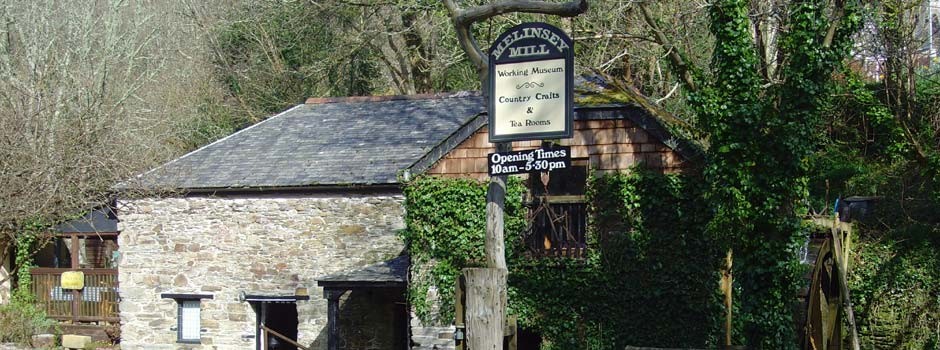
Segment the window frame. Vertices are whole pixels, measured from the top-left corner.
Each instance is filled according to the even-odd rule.
[[[556,174],[556,178],[551,178],[553,173],[549,173],[551,181],[548,183],[557,185],[558,182],[570,186],[563,188],[544,186],[540,179],[541,173],[531,173],[526,185],[528,192],[526,202],[529,212],[529,232],[530,236],[526,238],[526,245],[531,254],[540,257],[567,257],[584,258],[587,247],[587,222],[588,218],[586,192],[591,170],[590,158],[574,158],[571,162],[571,167],[562,171],[570,174]],[[570,231],[570,220],[576,211],[584,230],[573,240],[563,239],[559,241],[550,238],[551,245],[559,248],[549,248],[542,245],[548,232],[544,229],[538,230],[534,226],[539,225],[540,217],[547,214],[543,212],[533,215],[532,209],[544,206],[541,210],[550,210],[556,215],[560,214],[569,218],[565,222],[565,230]],[[566,252],[559,255],[553,253],[553,249],[561,249]],[[579,182],[571,188],[572,181]],[[573,248],[578,249],[577,253],[569,250]],[[563,190],[557,193],[553,190]],[[571,210],[580,207],[575,211]]]
[[[202,312],[201,314],[202,300],[205,299],[214,299],[213,295],[205,294],[180,294],[164,293],[160,296],[165,299],[174,299],[177,304],[177,323],[176,327],[177,337],[177,343],[190,344],[201,344],[202,334],[201,320]],[[196,325],[198,330],[196,334],[197,338],[184,338],[183,334],[184,324],[183,311],[185,302],[196,302],[197,309],[199,318]]]

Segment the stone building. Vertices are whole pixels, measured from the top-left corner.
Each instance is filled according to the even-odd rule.
[[[122,349],[261,349],[264,341],[276,349],[296,349],[291,340],[311,349],[453,349],[454,328],[451,324],[425,325],[412,317],[405,299],[408,260],[397,231],[404,227],[400,183],[420,174],[485,179],[488,153],[494,151],[487,141],[483,100],[478,95],[465,94],[445,95],[311,99],[305,103],[166,164],[122,185],[125,190],[147,190],[152,195],[118,198],[119,227]],[[690,148],[671,138],[659,120],[635,103],[595,103],[576,107],[575,136],[560,143],[570,146],[575,171],[555,183],[583,181],[587,170],[623,171],[639,163],[667,172],[680,170],[691,156]],[[516,142],[515,149],[538,148],[541,142]],[[564,196],[577,201],[577,194]]]
[[[402,195],[398,185],[400,172],[482,110],[481,97],[465,94],[388,98],[313,99],[144,174],[121,186],[129,193],[134,189],[159,190],[159,195],[118,198],[120,239],[121,328],[123,349],[259,349],[264,337],[281,349],[296,348],[263,329],[267,328],[312,349],[325,349],[329,343],[328,311],[331,300],[339,310],[337,346],[350,349],[400,349],[408,347],[407,312],[404,302],[404,279],[393,277],[396,270],[400,277],[405,269],[384,269],[386,275],[378,276],[351,272],[400,257],[404,246],[396,234],[403,226]],[[327,283],[330,299],[325,299],[321,279]]]

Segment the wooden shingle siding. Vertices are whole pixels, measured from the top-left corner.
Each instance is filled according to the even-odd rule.
[[[625,171],[639,163],[645,163],[646,167],[668,173],[680,171],[685,166],[683,157],[643,129],[634,124],[629,120],[576,120],[574,126],[575,130],[573,138],[560,140],[562,145],[570,146],[573,159],[589,159],[591,168],[600,173]],[[427,174],[448,177],[466,177],[482,180],[488,179],[487,168],[487,155],[496,150],[488,141],[488,128],[484,126],[439,160],[428,170]],[[541,141],[513,141],[513,150],[521,150],[537,148],[541,145]]]

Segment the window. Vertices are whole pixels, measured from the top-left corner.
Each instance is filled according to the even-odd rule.
[[[201,299],[213,299],[212,295],[196,294],[162,294],[162,298],[171,298],[176,300],[178,308],[177,319],[177,342],[182,343],[200,343],[201,339]]]
[[[587,176],[587,159],[573,159],[571,168],[543,174],[535,173],[530,175],[528,184],[531,196],[528,219],[530,224],[526,240],[531,253],[541,256],[560,256],[580,258],[584,256],[586,248],[587,208],[584,198]]]
[[[200,300],[182,300],[179,302],[178,315],[178,342],[189,342],[200,343]]]

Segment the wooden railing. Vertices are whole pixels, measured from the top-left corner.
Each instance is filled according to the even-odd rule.
[[[118,274],[117,269],[78,269],[56,268],[34,268],[30,271],[32,278],[31,290],[37,301],[44,309],[50,318],[58,320],[66,320],[88,322],[119,322],[118,303]],[[61,289],[60,284],[61,274],[67,271],[82,271],[84,275],[84,288],[80,290]]]
[[[300,350],[309,350],[309,348],[305,347],[297,342],[297,341],[286,336],[262,324],[260,327],[262,337],[261,341],[263,350],[269,350],[269,337],[273,335],[275,337]]]

